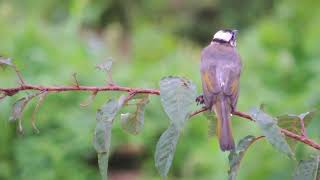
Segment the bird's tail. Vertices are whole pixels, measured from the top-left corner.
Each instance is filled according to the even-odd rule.
[[[234,140],[232,134],[230,118],[231,116],[231,107],[229,102],[228,104],[228,98],[224,96],[220,96],[215,103],[212,110],[215,112],[217,119],[217,133],[219,140],[220,147],[222,151],[229,151],[235,148]]]

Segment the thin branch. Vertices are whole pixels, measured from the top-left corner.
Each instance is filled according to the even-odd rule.
[[[306,131],[305,127],[304,120],[303,118],[299,117],[301,126],[301,132],[302,136],[307,137]]]
[[[281,127],[281,132],[285,134],[287,136],[291,138],[301,142],[310,146],[316,149],[320,150],[320,144],[319,144],[308,138],[302,135],[299,135],[292,132],[286,129],[282,128]],[[252,121],[254,121],[251,116],[243,112],[234,112],[233,114],[246,119]]]
[[[79,82],[77,78],[77,73],[73,73],[72,76],[74,80],[76,88],[77,87],[81,86],[80,85]]]
[[[25,83],[25,82],[19,70],[16,66],[17,65],[12,65],[12,67],[16,73],[17,76],[19,80],[21,85],[24,85]]]
[[[141,93],[156,95],[160,95],[160,91],[157,89],[134,88],[133,88],[114,85],[110,85],[98,87],[94,86],[81,86],[77,87],[73,86],[42,86],[34,85],[22,84],[22,85],[18,87],[8,88],[0,88],[0,92],[4,92],[6,95],[11,96],[21,91],[34,90],[51,92],[55,92],[78,91],[89,91],[93,92],[108,91],[119,91],[132,93],[133,92],[138,94]],[[287,130],[282,128],[281,131],[287,136],[291,138],[301,142],[314,148],[320,150],[320,144],[319,144],[308,138],[302,135],[299,135]],[[244,118],[251,121],[255,121],[251,118],[251,116],[243,112],[239,112],[237,111],[232,114],[243,118]],[[190,117],[194,116],[198,114],[207,110],[206,108],[201,108],[201,109],[190,114]]]

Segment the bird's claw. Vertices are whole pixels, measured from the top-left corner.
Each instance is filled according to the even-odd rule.
[[[197,104],[197,105],[202,104],[204,104],[204,99],[203,95],[199,95],[201,96],[198,96],[195,100]]]

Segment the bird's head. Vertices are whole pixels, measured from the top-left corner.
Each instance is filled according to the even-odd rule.
[[[228,44],[233,47],[237,46],[236,45],[236,40],[237,30],[234,30],[226,29],[224,30],[220,30],[214,34],[212,42],[215,42],[223,44]]]

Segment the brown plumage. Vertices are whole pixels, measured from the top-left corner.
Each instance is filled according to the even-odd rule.
[[[200,67],[202,82],[204,103],[211,111],[215,112],[217,119],[217,134],[219,139],[220,147],[223,151],[233,150],[235,146],[232,134],[231,124],[230,120],[231,112],[235,111],[237,103],[239,91],[239,82],[242,64],[239,55],[237,52],[235,45],[235,34],[228,42],[224,39],[214,39],[202,52],[201,63]],[[223,30],[230,32],[234,32],[230,30]]]

